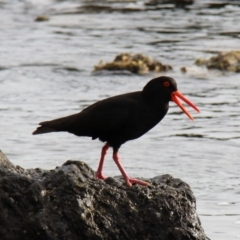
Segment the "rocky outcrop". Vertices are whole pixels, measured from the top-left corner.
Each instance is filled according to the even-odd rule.
[[[26,170],[12,164],[0,151],[0,239],[11,240],[26,239],[42,240],[46,239],[57,240],[65,240],[124,239],[132,239],[145,240],[149,239],[168,240],[208,239],[204,232],[196,212],[196,201],[190,188],[186,183],[169,175],[158,176],[147,180],[152,183],[150,187],[136,186],[128,187],[121,177],[108,178],[104,181],[95,179],[95,173],[83,162],[69,161],[53,170],[31,169]]]
[[[200,66],[204,65],[205,66],[209,69],[218,69],[223,71],[240,72],[240,51],[232,51],[228,52],[221,52],[217,55],[212,57],[209,59],[197,59],[195,63],[196,65]]]
[[[99,64],[94,67],[94,72],[103,71],[103,70],[112,71],[126,71],[130,72],[134,74],[145,74],[151,72],[162,72],[171,70],[173,68],[169,65],[165,65],[160,62],[149,57],[141,54],[120,53],[122,54],[117,55],[113,61],[112,62],[104,63],[100,60]]]

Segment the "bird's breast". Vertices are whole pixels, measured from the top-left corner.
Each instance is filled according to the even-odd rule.
[[[166,114],[168,110],[168,105],[162,107],[162,108],[158,109],[154,108],[150,108],[147,106],[141,105],[140,109],[133,110],[132,114],[130,114],[128,121],[122,127],[121,132],[125,139],[130,140],[137,138],[138,138],[147,132],[159,123],[163,118]]]

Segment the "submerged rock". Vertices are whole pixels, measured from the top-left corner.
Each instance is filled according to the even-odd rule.
[[[220,53],[216,56],[214,56],[209,59],[197,59],[195,62],[196,65],[200,66],[204,65],[205,66],[209,69],[217,69],[226,71],[239,72],[240,72],[240,51],[232,51],[228,52],[222,52]]]
[[[37,22],[49,21],[49,17],[42,15],[38,16],[35,18],[36,23]]]
[[[173,68],[169,65],[163,65],[162,63],[147,56],[141,55],[143,54],[137,54],[123,53],[118,55],[117,55],[113,61],[114,62],[104,63],[101,60],[98,65],[94,67],[94,71],[100,71],[104,70],[113,71],[128,71],[135,74],[144,74],[148,73],[152,71],[159,72],[171,70]]]
[[[24,169],[13,165],[0,150],[0,234],[0,239],[17,240],[29,239],[40,240],[48,239],[65,240],[124,239],[133,239],[144,240],[148,239],[165,240],[203,240],[207,239],[196,212],[196,201],[190,188],[186,183],[169,175],[158,176],[147,180],[152,184],[148,187],[135,185],[131,187],[127,186],[121,177],[108,178],[104,181],[95,179],[95,172],[83,162],[75,161],[68,161],[62,166],[50,171],[39,169]]]
[[[190,5],[194,3],[194,0],[149,0],[145,1],[146,6],[147,5],[151,5],[166,4],[174,4],[178,6]]]

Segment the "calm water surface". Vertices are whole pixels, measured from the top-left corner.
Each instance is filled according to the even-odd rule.
[[[240,163],[239,159],[240,149],[240,74],[210,71],[192,66],[197,57],[207,58],[219,51],[240,50],[240,33],[239,29],[240,9],[236,4],[237,0],[222,8],[207,8],[207,1],[196,1],[196,4],[185,9],[176,9],[169,5],[156,10],[152,7],[146,8],[142,1],[126,4],[98,4],[94,9],[79,1],[53,1],[47,0],[25,1],[0,1],[1,24],[0,45],[0,111],[1,117],[0,126],[1,136],[0,147],[7,155],[12,162],[26,168],[34,168],[38,167],[49,169],[62,164],[69,159],[86,161],[93,169],[97,168],[102,143],[88,138],[78,138],[73,135],[65,133],[32,136],[31,133],[40,121],[48,120],[77,112],[93,102],[113,95],[142,89],[146,82],[159,74],[141,76],[110,74],[105,73],[98,75],[92,73],[92,69],[100,60],[109,61],[120,52],[144,53],[173,66],[174,70],[166,74],[177,80],[180,91],[190,98],[201,110],[200,115],[190,110],[195,119],[192,123],[172,102],[168,114],[161,123],[141,138],[123,145],[120,152],[124,166],[131,176],[150,177],[168,173],[189,183],[197,199],[197,210],[207,235],[212,239],[227,240],[240,238]],[[119,175],[119,171],[108,154],[104,170],[107,176]],[[46,22],[34,22],[35,17],[41,14],[48,15],[51,19]],[[189,67],[189,72],[185,75],[179,70],[183,66]]]

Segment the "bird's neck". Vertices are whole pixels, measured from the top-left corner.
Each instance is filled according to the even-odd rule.
[[[163,112],[165,110],[167,112],[169,107],[169,103],[170,99],[168,99],[168,97],[163,95],[159,95],[146,93],[143,90],[142,95],[144,100],[149,106],[149,107],[158,109],[159,111],[161,108]]]

